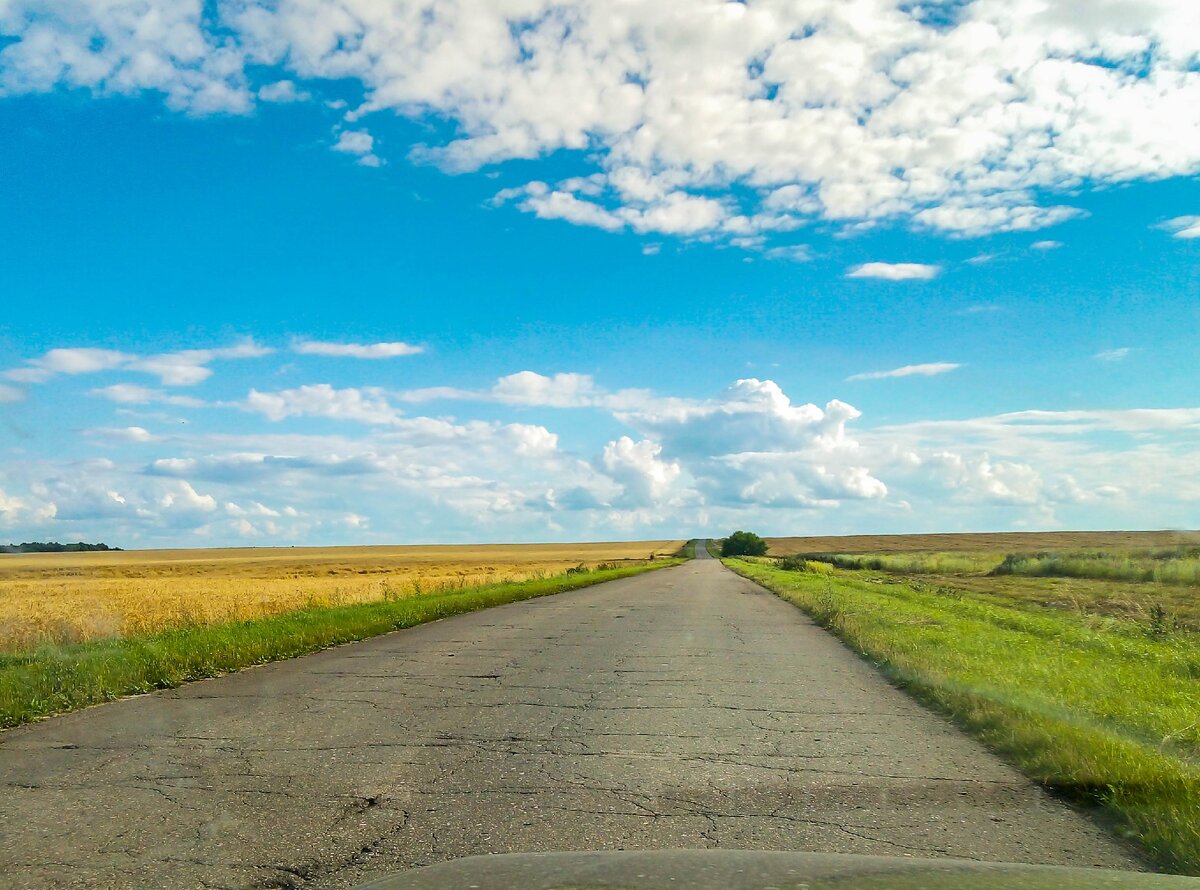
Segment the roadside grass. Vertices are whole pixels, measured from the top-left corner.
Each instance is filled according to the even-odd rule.
[[[1039,577],[1069,577],[1101,580],[1200,586],[1200,548],[1188,546],[1140,550],[1080,550],[997,553],[979,552],[955,552],[867,553],[854,554],[834,553],[791,554],[828,562],[842,569],[867,569],[906,573],[941,574],[982,573]]]
[[[686,542],[679,550],[676,555],[678,557],[686,560],[695,558],[697,540],[693,539]]]
[[[720,558],[722,539],[706,539],[706,550],[711,557]]]
[[[667,558],[640,564],[591,570],[578,568],[566,574],[517,582],[491,584],[450,591],[346,605],[307,608],[280,615],[230,623],[198,625],[140,637],[36,648],[30,651],[0,654],[0,728],[7,728],[128,695],[177,686],[189,681],[218,676],[250,666],[294,657],[454,615],[531,598],[556,594],[683,563],[681,558]]]
[[[781,556],[780,566],[796,568],[800,561],[828,564],[839,569],[869,571],[908,576],[915,583],[964,589],[1004,597],[1011,603],[1076,611],[1081,615],[1121,618],[1169,629],[1200,630],[1200,600],[1195,589],[1200,583],[1200,551],[1190,545],[1139,550],[1073,551],[1001,554],[993,552],[818,553]]]
[[[725,560],[726,565],[800,607],[882,669],[888,677],[949,716],[1043,785],[1082,802],[1100,805],[1122,833],[1139,842],[1163,868],[1186,874],[1200,874],[1200,648],[1197,634],[1115,618],[1098,621],[1076,613],[1015,605],[993,595],[845,572],[788,571],[763,560]]]

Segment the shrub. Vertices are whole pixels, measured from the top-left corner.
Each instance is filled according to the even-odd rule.
[[[785,570],[825,575],[832,574],[833,566],[827,562],[812,559],[802,554],[785,556],[779,563],[779,567]]]
[[[762,538],[752,532],[736,531],[723,541],[721,552],[722,557],[739,556],[762,556],[767,553],[768,545]]]

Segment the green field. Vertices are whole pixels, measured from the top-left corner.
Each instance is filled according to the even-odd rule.
[[[1139,842],[1164,869],[1200,875],[1200,638],[1195,629],[1197,590],[1171,561],[1184,565],[1195,556],[1175,551],[1157,554],[1060,555],[1008,560],[1015,573],[995,572],[1004,555],[963,553],[820,555],[813,558],[726,560],[726,564],[803,609],[900,684],[953,719],[1044,785],[1075,800],[1100,806],[1120,831]],[[1113,580],[1115,570],[1135,580]]]
[[[252,620],[191,626],[138,637],[102,640],[70,645],[45,645],[26,652],[0,654],[0,729],[131,694],[176,686],[188,681],[217,676],[252,665],[289,658],[449,616],[525,599],[564,592],[681,563],[683,559],[671,558],[640,564],[592,570],[580,567],[553,577],[487,585],[339,606],[320,606]]]

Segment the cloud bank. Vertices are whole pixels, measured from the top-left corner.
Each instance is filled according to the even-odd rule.
[[[1071,0],[965,0],[961,3],[915,4],[898,0],[761,0],[753,2],[629,0],[615,16],[611,4],[588,0],[497,0],[488,4],[295,0],[210,5],[170,0],[13,0],[0,6],[0,32],[13,38],[0,52],[0,95],[19,95],[72,87],[103,95],[160,94],[168,107],[191,115],[251,113],[258,102],[330,102],[326,83],[357,83],[362,98],[346,106],[328,145],[370,166],[385,162],[371,124],[379,114],[449,121],[448,137],[410,148],[411,157],[458,173],[513,159],[568,155],[579,170],[556,183],[535,180],[504,190],[499,199],[540,217],[608,229],[726,239],[749,247],[814,220],[850,227],[890,222],[962,236],[1043,229],[1079,215],[1068,197],[1083,187],[1197,174],[1200,169],[1200,69],[1200,6],[1190,0],[1079,4]],[[1179,217],[1177,237],[1193,237],[1194,225]]]

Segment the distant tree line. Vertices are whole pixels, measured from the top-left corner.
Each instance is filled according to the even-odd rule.
[[[56,542],[26,542],[19,544],[0,545],[0,552],[6,553],[67,552],[116,551],[123,549],[118,547],[111,547],[104,543],[93,544],[82,542],[64,544]]]

